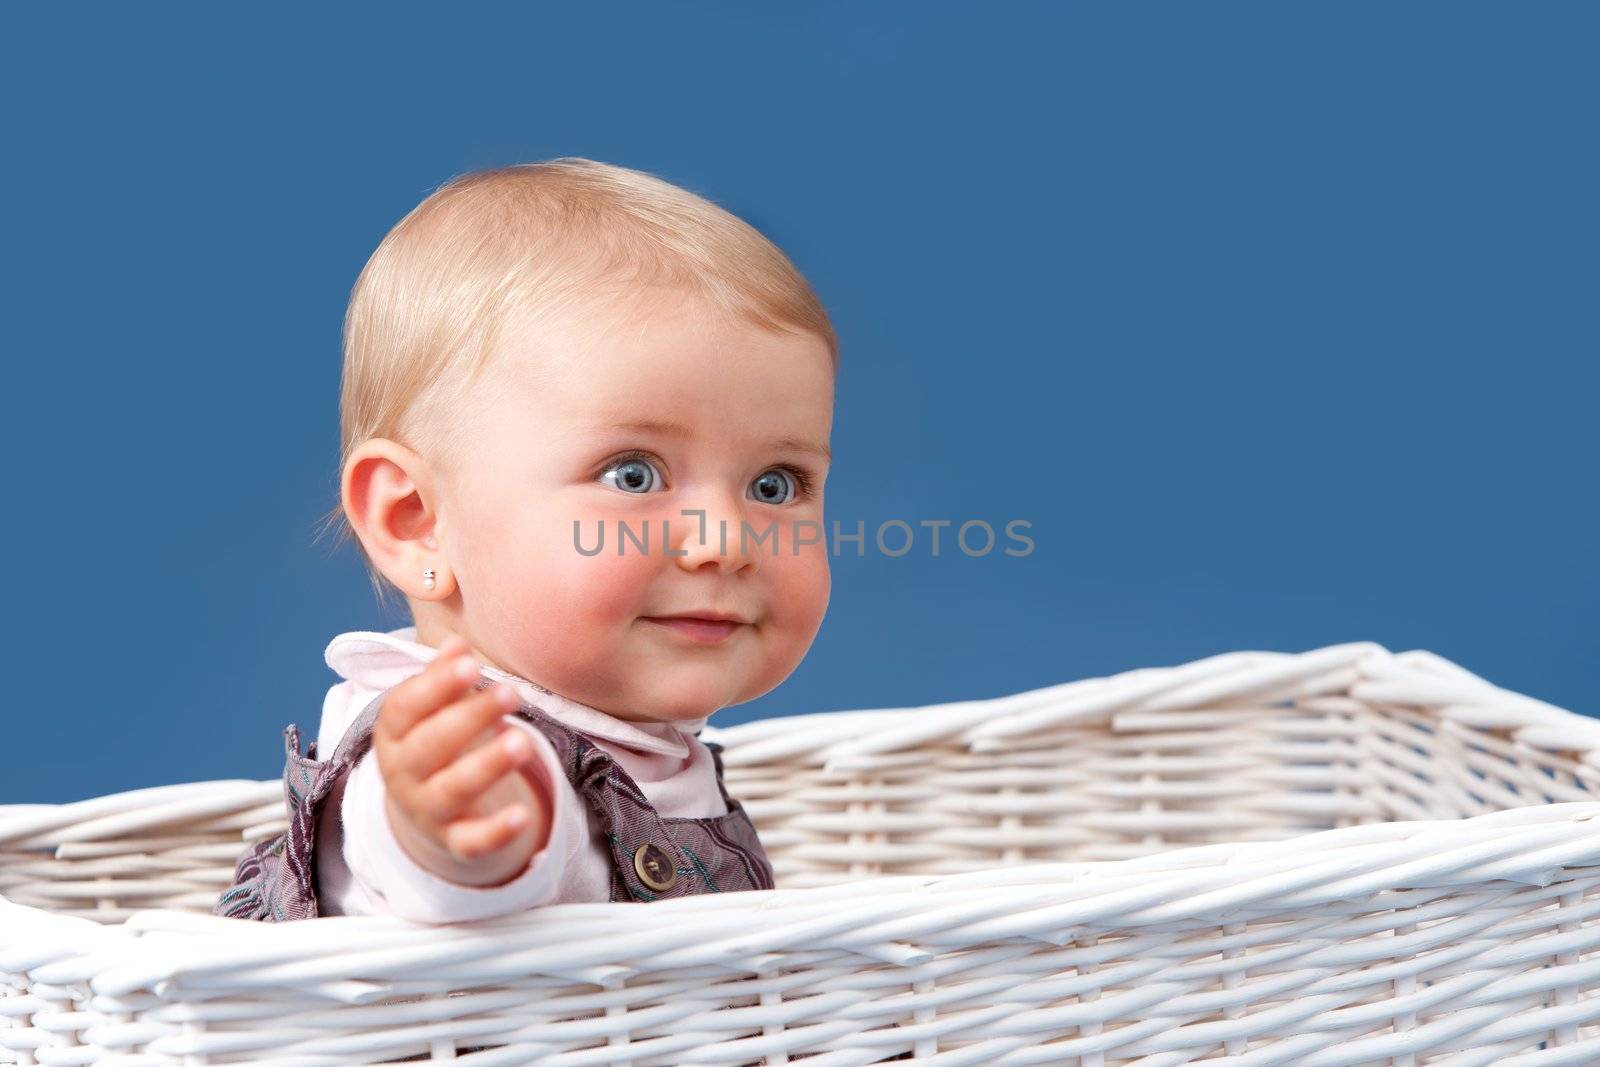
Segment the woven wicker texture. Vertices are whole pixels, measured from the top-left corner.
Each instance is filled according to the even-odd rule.
[[[0,1060],[17,1063],[354,1065],[402,1060],[563,1066],[796,1064],[842,1067],[891,1061],[932,1065],[1421,1065],[1600,1065],[1600,723],[1496,687],[1437,656],[1356,643],[1296,654],[1241,652],[981,701],[772,719],[705,733],[724,744],[728,783],[756,821],[777,873],[778,889],[639,904],[570,904],[480,923],[428,929],[392,919],[332,918],[270,926],[206,915],[244,845],[284,825],[279,782],[201,781],[57,805],[0,806]]]

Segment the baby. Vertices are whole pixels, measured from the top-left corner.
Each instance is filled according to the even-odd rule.
[[[723,789],[720,755],[695,736],[713,711],[766,694],[794,671],[814,639],[829,600],[829,567],[821,526],[837,352],[836,336],[814,292],[786,257],[755,229],[710,202],[643,172],[567,157],[460,176],[434,192],[388,232],[356,281],[346,319],[340,504],[329,518],[349,520],[381,599],[388,585],[405,595],[415,627],[336,636],[325,657],[344,680],[327,693],[317,745],[302,757],[296,727],[285,730],[290,830],[244,855],[216,913],[273,921],[336,914],[389,914],[427,923],[478,919],[560,901],[629,900],[772,887],[772,871],[742,807]]]

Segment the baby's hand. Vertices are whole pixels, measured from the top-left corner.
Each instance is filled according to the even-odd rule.
[[[452,634],[426,669],[400,683],[385,695],[374,726],[373,745],[385,786],[387,815],[399,843],[416,862],[447,881],[474,886],[499,885],[518,875],[549,836],[550,800],[522,769],[534,752],[533,742],[519,729],[500,722],[519,703],[513,689],[500,683],[478,693],[470,689],[480,675],[464,639]]]

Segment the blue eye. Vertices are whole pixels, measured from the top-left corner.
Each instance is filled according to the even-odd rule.
[[[624,492],[639,494],[647,493],[658,488],[664,488],[664,479],[652,464],[641,458],[627,458],[614,463],[601,474],[601,481]]]
[[[780,468],[774,468],[760,474],[750,485],[750,495],[752,499],[769,504],[785,504],[796,495],[795,479],[789,472]]]

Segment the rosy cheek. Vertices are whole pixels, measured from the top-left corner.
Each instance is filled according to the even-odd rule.
[[[479,537],[476,543],[479,596],[474,597],[473,613],[486,627],[486,632],[505,635],[507,656],[544,684],[561,685],[565,677],[585,674],[613,661],[616,640],[639,612],[653,562],[632,549],[618,557],[611,522],[607,523],[604,550],[594,553],[596,525],[585,519],[575,544],[571,520],[564,511],[548,508],[532,514],[525,512],[504,523],[500,537]]]
[[[820,624],[829,599],[831,577],[826,552],[821,546],[807,546],[796,555],[772,561],[783,565],[775,568],[773,608],[786,634],[804,650],[809,644]]]
[[[604,552],[587,558],[570,551],[559,562],[560,577],[557,582],[568,594],[569,602],[580,605],[578,613],[596,625],[623,626],[647,608],[646,599],[651,580],[658,568],[657,561],[629,546],[621,557],[610,543]]]

